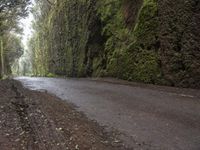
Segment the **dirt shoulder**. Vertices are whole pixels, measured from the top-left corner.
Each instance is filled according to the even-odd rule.
[[[47,93],[32,91],[23,88],[19,82],[12,80],[5,80],[0,82],[0,146],[2,150],[20,150],[24,149],[37,150],[82,150],[122,150],[126,149],[120,141],[116,139],[115,133],[108,133],[101,127],[96,123],[87,119],[84,115],[78,112],[70,105],[54,96]]]

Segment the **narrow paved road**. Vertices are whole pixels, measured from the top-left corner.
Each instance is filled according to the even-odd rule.
[[[126,85],[118,83],[95,81],[87,79],[69,79],[47,78],[40,78],[18,77],[16,79],[22,82],[28,88],[36,90],[46,90],[50,93],[52,93],[65,100],[77,106],[77,109],[84,112],[89,118],[95,120],[102,125],[108,126],[110,128],[116,129],[122,133],[121,138],[125,139],[125,142],[139,149],[150,149],[154,150],[158,149],[167,150],[200,150],[200,90],[191,90],[156,86],[142,85],[137,84],[133,85]]]

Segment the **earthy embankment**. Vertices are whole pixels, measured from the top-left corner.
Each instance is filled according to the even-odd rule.
[[[3,81],[0,81],[0,146],[1,150],[20,150],[24,149],[29,150],[80,150],[124,150],[123,144],[115,138],[115,134],[108,133],[101,127],[92,121],[89,121],[84,115],[79,113],[74,110],[72,106],[47,93],[43,93],[24,89],[20,83],[16,81],[12,80],[7,80]]]

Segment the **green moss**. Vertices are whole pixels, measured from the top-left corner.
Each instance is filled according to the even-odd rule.
[[[126,27],[126,24],[124,23],[123,12],[121,7],[118,2],[118,9],[114,10],[107,8],[102,9],[102,15],[103,21],[106,20],[106,25],[104,29],[104,34],[108,36],[105,46],[105,51],[107,54],[107,67],[106,71],[109,76],[120,78],[133,81],[141,81],[149,83],[155,83],[160,77],[160,72],[158,64],[158,56],[156,47],[157,37],[157,28],[158,24],[157,15],[157,4],[155,0],[144,0],[142,5],[137,15],[137,20],[135,26],[131,29]],[[113,17],[109,17],[110,14]],[[108,10],[111,11],[113,12],[108,12]]]
[[[143,50],[142,52],[138,53],[138,54],[135,66],[133,69],[132,76],[134,77],[131,79],[142,81],[148,83],[153,83],[158,82],[158,81],[160,77],[160,72],[158,64],[158,58],[157,54],[151,51],[147,51]]]
[[[157,4],[155,0],[144,0],[143,6],[141,8],[139,14],[137,23],[134,29],[134,37],[135,43],[133,44],[136,44],[140,46],[142,46],[142,48],[151,49],[156,50],[152,47],[156,42],[156,41],[158,25],[157,10],[158,12]]]
[[[56,77],[56,75],[52,73],[48,73],[46,76],[46,77],[50,77],[51,78]]]
[[[34,73],[37,75],[45,75],[50,72],[54,74],[65,75],[76,77],[95,76],[109,76],[134,81],[140,81],[148,83],[161,83],[168,84],[164,79],[175,85],[182,82],[194,83],[193,77],[198,75],[197,71],[192,75],[188,72],[194,72],[194,65],[198,69],[197,56],[191,52],[191,46],[194,52],[198,46],[198,36],[192,26],[198,17],[194,17],[197,12],[193,13],[194,8],[190,2],[184,3],[180,0],[171,4],[169,1],[145,0],[103,0],[99,1],[91,0],[78,0],[72,1],[68,0],[64,1],[58,0],[53,8],[52,6],[45,14],[45,17],[38,22],[39,26],[34,38],[35,46],[35,56]],[[186,22],[192,18],[195,19],[190,23]],[[162,68],[158,65],[162,63]],[[196,62],[192,62],[193,58]],[[192,32],[193,36],[189,33]],[[186,28],[188,31],[184,31]],[[178,4],[179,6],[173,5]]]

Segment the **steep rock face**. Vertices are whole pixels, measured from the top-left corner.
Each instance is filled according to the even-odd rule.
[[[48,47],[48,52],[50,57],[48,65],[49,64],[48,68],[50,72],[56,74],[61,75],[65,75],[66,73],[66,67],[65,67],[67,59],[66,56],[66,44],[65,46],[67,36],[66,32],[67,32],[66,28],[66,24],[67,22],[65,14],[67,12],[64,10],[65,4],[66,3],[57,3],[56,8],[55,10],[50,11],[49,17],[47,23],[48,21],[48,28],[50,29],[48,33],[49,34],[48,39],[49,42]]]
[[[65,0],[67,1],[57,0],[56,6],[51,9],[46,19],[47,29],[45,36],[39,39],[46,39],[46,53],[48,53],[48,72],[55,74],[73,76],[71,77],[92,76],[109,76],[134,81],[138,81],[148,83],[187,87],[200,87],[200,53],[199,49],[200,45],[200,30],[198,26],[200,22],[200,2],[197,0],[118,0],[103,0],[99,1],[95,0]]]
[[[106,24],[104,28],[108,37],[105,45],[105,49],[107,53],[107,67],[105,71],[107,76],[113,76],[129,80],[135,80],[150,83],[162,84],[175,86],[188,87],[200,87],[200,56],[199,46],[200,42],[199,27],[198,28],[200,12],[199,1],[192,0],[186,1],[179,0],[175,1],[171,0],[141,0],[133,1],[125,0],[120,2],[113,2],[113,7],[117,5],[119,9],[115,11],[106,7],[100,12]]]
[[[157,83],[160,78],[160,71],[158,58],[157,51],[157,38],[158,40],[157,29],[158,24],[157,15],[157,4],[155,0],[141,0],[133,1],[129,0],[117,1],[112,0],[108,5],[106,2],[102,2],[99,11],[101,18],[105,25],[103,30],[103,34],[106,35],[107,39],[105,43],[106,65],[106,69],[99,71],[105,73],[102,75],[112,76],[128,80],[135,80],[144,82],[149,83]]]
[[[91,75],[93,70],[92,66],[93,62],[93,59],[98,51],[98,45],[102,43],[101,40],[101,23],[96,12],[96,1],[94,0],[83,1],[79,0],[72,1],[57,1],[56,9],[52,9],[50,21],[52,31],[50,31],[50,37],[52,37],[50,51],[50,56],[52,56],[51,63],[49,70],[52,73],[63,75],[67,74],[68,76],[77,77]]]

